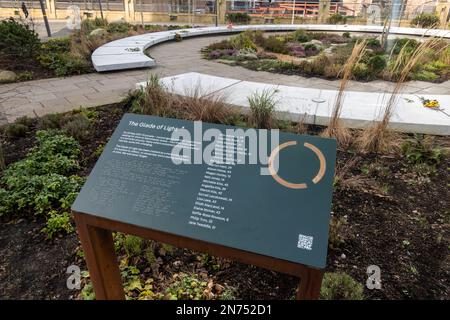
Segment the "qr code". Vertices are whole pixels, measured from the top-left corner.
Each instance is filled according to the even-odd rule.
[[[308,236],[300,234],[299,233],[299,237],[297,247],[301,249],[312,250],[313,238],[312,236]]]

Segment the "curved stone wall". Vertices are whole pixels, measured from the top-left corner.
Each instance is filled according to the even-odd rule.
[[[153,45],[174,39],[175,35],[178,34],[183,38],[206,35],[234,33],[250,30],[275,31],[293,31],[300,29],[311,31],[352,32],[375,33],[382,33],[384,27],[378,26],[348,25],[329,25],[306,24],[302,25],[251,25],[233,26],[231,29],[225,26],[217,27],[206,27],[168,31],[149,33],[124,38],[107,43],[96,49],[93,53],[91,57],[94,68],[99,72],[148,67],[156,65],[155,60],[145,55],[145,50]],[[427,29],[396,27],[390,29],[390,34],[417,36],[435,36],[445,38],[450,38],[450,31],[441,29]]]

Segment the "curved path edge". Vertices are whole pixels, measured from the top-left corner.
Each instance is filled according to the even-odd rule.
[[[154,45],[167,41],[174,40],[177,33],[183,38],[207,35],[236,33],[248,30],[275,31],[294,31],[300,29],[312,31],[348,32],[379,33],[383,32],[383,26],[345,25],[325,25],[315,24],[287,25],[281,24],[277,25],[271,24],[265,25],[241,25],[230,28],[226,26],[214,27],[205,27],[167,31],[148,33],[119,39],[105,44],[96,49],[92,54],[91,59],[95,69],[99,72],[121,70],[156,66],[156,62],[154,59],[145,55],[145,50]],[[392,27],[389,33],[399,35],[422,36],[428,37],[432,36],[446,38],[450,38],[450,31],[441,29],[427,29],[400,27]]]

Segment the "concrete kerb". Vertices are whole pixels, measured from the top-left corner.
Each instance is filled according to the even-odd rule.
[[[185,96],[192,96],[194,92],[201,90],[202,96],[218,94],[226,98],[227,103],[236,106],[244,111],[249,111],[249,104],[247,98],[253,93],[265,90],[275,91],[277,102],[275,111],[277,118],[297,122],[301,120],[308,124],[327,125],[331,117],[334,104],[338,91],[296,87],[239,80],[191,72],[163,78],[161,82],[169,92]],[[424,96],[425,99],[437,99],[442,105],[439,111],[423,107],[420,98],[413,94],[400,94],[396,100],[396,106],[390,122],[390,128],[396,131],[440,135],[450,135],[450,96],[442,95]],[[346,91],[340,118],[343,124],[350,128],[363,128],[380,119],[390,95],[386,93]],[[146,82],[136,83],[136,88],[145,88]]]

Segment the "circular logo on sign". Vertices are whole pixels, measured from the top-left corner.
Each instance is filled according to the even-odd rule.
[[[288,188],[295,189],[304,189],[308,188],[307,183],[295,183],[289,182],[280,177],[275,170],[273,166],[274,159],[280,151],[290,146],[297,145],[297,141],[288,141],[277,146],[272,152],[269,158],[268,165],[270,174],[271,174],[275,181],[284,186]],[[304,146],[314,152],[318,159],[320,163],[319,170],[316,175],[312,180],[314,184],[318,183],[323,177],[325,173],[326,169],[326,161],[324,156],[322,152],[315,146],[309,143],[305,142]]]

